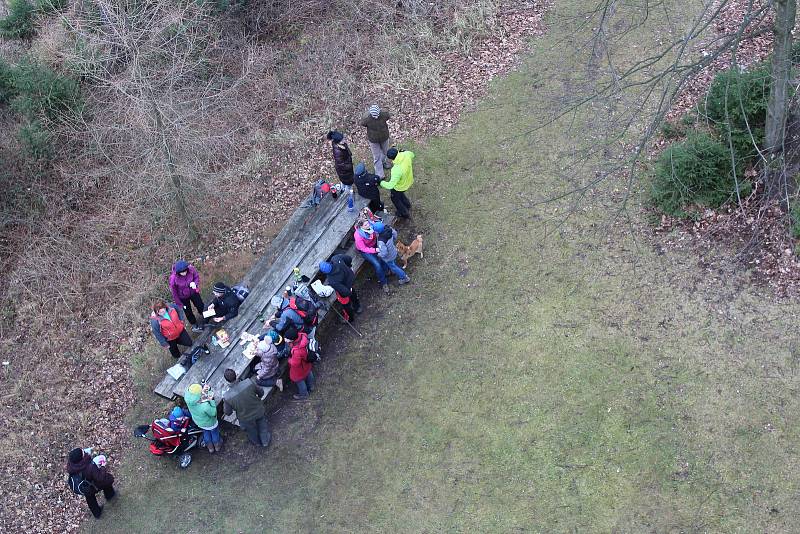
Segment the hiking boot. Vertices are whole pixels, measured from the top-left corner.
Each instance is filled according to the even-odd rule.
[[[216,452],[221,452],[223,448],[223,444],[224,443],[221,442],[213,444],[214,447]]]
[[[213,454],[215,452],[215,448],[213,444],[212,443],[208,443],[207,446],[208,451]]]
[[[200,325],[194,324],[196,325],[192,325],[191,330],[194,333],[200,333],[204,331],[204,327]]]
[[[388,285],[389,284],[383,284],[381,287],[381,288],[385,294],[389,294],[390,293],[390,289]]]
[[[359,303],[359,306],[354,310],[356,314],[358,314],[362,313],[363,309],[363,308]]]
[[[398,284],[400,285],[404,285],[410,283],[411,281],[410,277],[405,277],[407,278],[401,279],[399,280]]]
[[[292,398],[299,401],[302,400],[307,400],[309,396],[308,395],[304,396],[297,394],[293,394]]]

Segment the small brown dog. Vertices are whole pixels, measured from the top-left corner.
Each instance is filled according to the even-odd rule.
[[[408,246],[399,241],[396,242],[396,247],[398,251],[399,259],[403,261],[402,268],[406,268],[408,261],[413,255],[418,253],[422,259],[423,256],[423,238],[422,234],[418,234],[414,240]]]

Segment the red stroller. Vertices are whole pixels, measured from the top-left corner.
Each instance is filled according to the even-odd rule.
[[[139,425],[134,431],[134,436],[146,439],[150,442],[149,448],[151,453],[156,456],[177,455],[179,466],[186,469],[191,463],[192,457],[189,451],[199,445],[204,431],[196,426],[188,416],[182,423],[179,431],[171,428],[169,419],[156,419],[149,425]],[[148,436],[148,431],[153,437]]]

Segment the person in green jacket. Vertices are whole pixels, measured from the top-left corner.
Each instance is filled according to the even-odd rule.
[[[414,182],[412,164],[415,154],[411,151],[404,150],[400,151],[393,147],[387,151],[387,158],[394,163],[391,169],[391,178],[387,181],[384,179],[380,184],[382,187],[391,191],[391,199],[397,210],[398,216],[403,219],[409,219],[411,215],[411,210],[412,206],[405,193]]]
[[[199,384],[192,384],[185,390],[184,399],[188,409],[195,424],[203,430],[203,439],[210,453],[218,452],[222,450],[222,441],[219,429],[219,422],[217,418],[217,404],[210,394],[207,387],[203,387]]]

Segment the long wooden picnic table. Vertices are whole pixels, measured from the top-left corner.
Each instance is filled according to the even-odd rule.
[[[296,266],[302,274],[313,280],[318,274],[318,261],[328,258],[348,240],[360,210],[369,202],[354,194],[355,211],[347,211],[347,197],[341,194],[337,200],[326,194],[318,206],[298,208],[275,239],[269,244],[263,255],[241,283],[250,287],[250,293],[241,306],[238,315],[221,326],[229,335],[230,345],[225,348],[210,344],[209,338],[219,327],[208,328],[196,339],[192,348],[206,344],[211,350],[210,354],[201,356],[177,381],[168,373],[154,390],[157,394],[170,399],[183,395],[187,387],[194,383],[208,383],[213,391],[215,399],[219,400],[229,387],[223,376],[225,369],[232,368],[240,376],[248,376],[251,360],[242,353],[246,345],[238,343],[243,333],[258,335],[263,333],[263,321],[276,311],[269,300],[295,282],[293,270]],[[363,263],[363,257],[354,253],[353,269],[357,271]],[[322,308],[319,313],[319,321],[323,319],[328,309]],[[332,296],[328,298],[329,304],[336,298]]]

